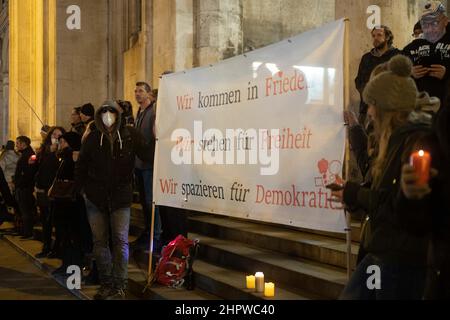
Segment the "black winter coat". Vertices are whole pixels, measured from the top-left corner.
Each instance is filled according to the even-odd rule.
[[[136,156],[145,161],[153,161],[154,153],[154,149],[146,142],[144,138],[135,128],[120,126],[120,117],[117,126],[121,129],[114,129],[112,135],[106,132],[101,121],[101,115],[97,112],[96,119],[97,130],[91,132],[84,142],[82,146],[78,160],[76,164],[76,170],[75,179],[78,190],[84,190],[87,198],[95,205],[102,210],[114,211],[118,209],[130,207],[132,202],[132,181]]]
[[[381,56],[375,55],[375,49],[363,55],[359,67],[358,74],[355,80],[355,84],[358,91],[361,97],[360,108],[359,112],[366,115],[368,106],[363,102],[362,95],[364,90],[366,86],[369,81],[371,74],[375,67],[383,63],[387,62],[394,56],[400,53],[399,49],[394,48],[390,48],[386,53]]]
[[[419,91],[424,91],[428,92],[430,96],[435,96],[444,101],[446,90],[445,86],[446,82],[449,78],[450,72],[450,32],[448,32],[437,42],[433,44],[424,39],[417,39],[408,45],[403,50],[403,54],[409,57],[413,63],[414,66],[421,65],[429,68],[431,64],[437,64],[445,66],[447,69],[444,79],[441,80],[435,77],[427,76],[415,80]]]
[[[34,189],[34,183],[35,179],[34,179],[36,171],[37,166],[34,164],[31,165],[28,163],[31,156],[35,155],[34,151],[30,146],[21,152],[21,155],[18,161],[14,177],[14,183],[16,189]]]
[[[377,183],[373,183],[371,189],[362,187],[353,183],[347,183],[344,192],[344,203],[351,205],[357,204],[367,211],[370,220],[369,229],[366,233],[365,250],[387,261],[424,267],[427,263],[428,248],[431,237],[434,207],[439,204],[436,199],[438,192],[434,192],[423,200],[417,201],[410,201],[405,198],[400,188],[401,170],[403,164],[407,163],[412,152],[419,148],[431,151],[434,160],[440,161],[440,154],[436,145],[436,139],[429,124],[414,124],[410,123],[394,132],[390,140],[386,160],[386,165],[381,178]],[[432,167],[439,168],[439,163],[434,163]]]
[[[38,153],[37,158],[38,162],[38,166],[36,175],[35,180],[36,178],[36,188],[44,190],[48,190],[52,184],[54,180],[59,163],[55,152],[50,152],[50,146],[43,146],[42,151]]]

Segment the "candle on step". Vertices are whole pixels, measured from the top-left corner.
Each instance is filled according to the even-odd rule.
[[[256,282],[256,292],[261,293],[265,292],[264,291],[264,274],[262,272],[258,272],[255,274]]]
[[[431,157],[430,153],[422,150],[415,152],[411,155],[410,162],[410,164],[415,170],[418,177],[417,185],[421,186],[425,185],[429,182],[430,174],[431,161]]]
[[[246,277],[246,281],[247,289],[255,289],[256,284],[255,283],[255,276],[251,275]]]
[[[265,297],[274,297],[275,295],[275,287],[274,283],[265,283],[265,287],[264,294]]]

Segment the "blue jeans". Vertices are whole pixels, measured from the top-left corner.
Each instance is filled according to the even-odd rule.
[[[384,261],[372,254],[368,254],[357,267],[350,280],[340,297],[340,300],[423,300],[426,276],[426,267],[413,267],[406,264],[400,264]],[[369,289],[367,283],[370,277],[375,274],[372,272],[368,273],[369,266],[378,266],[381,272],[380,276],[381,284],[381,289]],[[373,281],[368,282],[373,283]]]
[[[118,289],[125,289],[127,285],[128,273],[129,247],[128,237],[129,233],[130,215],[130,208],[123,208],[110,213],[99,210],[93,203],[86,199],[86,206],[89,223],[91,227],[93,236],[93,242],[94,246],[93,251],[95,257],[101,283],[111,285]],[[110,247],[110,237],[112,242]]]
[[[153,169],[143,170],[139,169],[135,169],[135,175],[140,197],[140,200],[144,215],[145,228],[144,233],[150,234],[151,222],[152,207],[153,199]],[[155,207],[154,234],[154,240],[157,241],[161,240],[162,228],[161,220],[158,207]]]

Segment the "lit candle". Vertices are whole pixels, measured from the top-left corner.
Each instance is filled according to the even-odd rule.
[[[265,287],[264,294],[265,297],[274,297],[275,295],[275,287],[274,283],[265,283]]]
[[[251,275],[246,277],[246,281],[247,289],[255,289],[255,276]]]
[[[256,286],[256,292],[261,293],[265,292],[264,291],[264,274],[262,272],[258,272],[255,274]]]
[[[415,170],[418,177],[417,185],[421,186],[426,185],[429,181],[430,173],[431,159],[431,154],[425,151],[421,150],[412,154],[410,160],[410,164]]]

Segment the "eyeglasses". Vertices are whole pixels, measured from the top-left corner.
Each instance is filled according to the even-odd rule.
[[[443,20],[442,18],[438,20],[429,21],[429,22],[422,21],[421,24],[421,25],[423,29],[428,28],[437,28]]]
[[[103,106],[101,110],[101,113],[105,113],[109,112],[113,113],[117,112],[115,108],[108,106]]]

